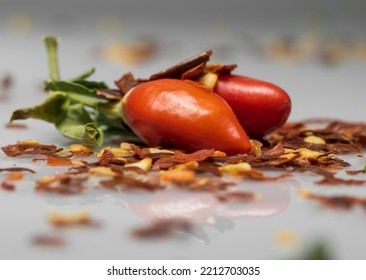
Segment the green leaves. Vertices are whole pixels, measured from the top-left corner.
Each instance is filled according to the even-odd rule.
[[[69,107],[65,116],[56,126],[60,133],[67,137],[86,143],[91,144],[95,144],[99,146],[103,144],[103,131],[97,128],[96,124],[94,123],[89,114],[85,109],[83,105],[77,103],[70,106]]]
[[[48,91],[48,97],[43,103],[35,106],[14,111],[11,117],[10,121],[32,118],[41,120],[53,123],[61,134],[74,140],[85,143],[98,145],[102,145],[104,140],[104,130],[109,131],[118,131],[118,134],[132,138],[136,138],[132,131],[125,126],[121,118],[121,111],[120,104],[114,100],[110,100],[102,95],[98,95],[96,89],[108,89],[107,83],[88,79],[94,74],[96,69],[92,68],[77,76],[68,80],[63,80],[60,78],[57,53],[58,41],[57,37],[48,36],[44,38],[48,56],[49,72],[49,78],[46,82],[46,88]]]
[[[53,123],[57,123],[62,120],[70,105],[70,100],[66,93],[60,92],[54,92],[48,96],[44,103],[29,108],[19,109],[14,111],[11,117],[10,121],[19,120],[24,120],[30,118],[38,119]]]

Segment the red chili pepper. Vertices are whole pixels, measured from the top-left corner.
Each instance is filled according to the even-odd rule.
[[[252,138],[257,138],[268,134],[281,126],[286,122],[291,110],[291,100],[287,93],[281,88],[271,83],[244,76],[234,75],[224,75],[219,77],[216,85],[214,91],[225,100],[230,105],[247,134]]]
[[[216,94],[192,82],[173,79],[160,79],[141,84],[133,89],[126,95],[123,106],[123,111],[124,119],[133,131],[148,145],[153,146],[168,144],[176,148],[192,151],[203,149],[213,148],[230,154],[247,153],[252,149],[248,137],[238,121],[229,105],[220,97]]]

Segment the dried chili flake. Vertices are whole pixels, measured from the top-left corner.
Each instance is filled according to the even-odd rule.
[[[2,147],[1,148],[5,154],[9,157],[16,157],[22,155],[28,155],[41,154],[46,155],[53,154],[61,150],[54,145],[45,145],[37,143],[25,142],[21,142],[23,143],[18,143],[14,145],[9,145]]]
[[[150,76],[149,80],[154,80],[166,78],[173,78],[180,79],[182,74],[191,69],[203,63],[206,63],[209,59],[212,54],[212,50],[207,50],[198,55],[188,59],[182,62],[167,69],[157,73]]]
[[[198,65],[189,69],[183,73],[182,72],[181,79],[185,80],[187,79],[191,80],[195,80],[199,78],[199,77],[203,75],[205,67],[205,63],[202,63]]]
[[[199,162],[207,160],[210,156],[214,154],[214,150],[212,149],[203,149],[190,154],[186,154],[179,151],[175,151],[174,155],[170,157],[167,157],[161,158],[154,162],[152,169],[153,170],[167,169],[168,168],[176,164],[184,163],[192,161],[196,161]]]
[[[11,181],[17,181],[22,180],[24,176],[23,173],[19,172],[13,172],[15,173],[11,173],[6,176],[6,180]]]
[[[4,172],[2,171],[9,172],[24,172],[37,173],[33,170],[28,168],[18,167],[9,167],[7,168],[0,168],[0,172]]]
[[[192,231],[192,225],[189,221],[185,220],[175,219],[168,219],[159,221],[147,226],[134,229],[131,233],[133,237],[138,238],[153,238],[168,237],[173,235],[177,231],[185,232],[188,233]]]
[[[163,181],[179,183],[183,183],[190,182],[194,181],[196,178],[196,174],[193,170],[185,169],[172,169],[174,170],[162,171],[160,173],[160,179]]]
[[[218,64],[212,63],[214,64],[207,64],[205,69],[207,72],[211,72],[220,75],[227,75],[231,74],[232,71],[237,68],[237,64],[227,64],[229,65]]]
[[[366,180],[362,180],[346,179],[336,177],[336,173],[330,171],[318,169],[318,170],[313,171],[324,178],[320,180],[315,182],[316,184],[321,185],[346,185],[359,186],[364,185],[366,184]]]
[[[140,81],[134,78],[133,74],[131,72],[127,72],[129,73],[124,74],[119,80],[115,81],[116,86],[120,89],[123,94],[125,94],[131,89],[136,86],[140,83]],[[121,96],[122,98],[122,95]]]
[[[94,147],[89,145],[75,144],[73,144],[69,146],[69,151],[75,155],[80,156],[88,156],[94,153]]]
[[[43,234],[41,235],[34,236],[32,241],[33,245],[49,247],[62,247],[66,245],[65,239],[59,236],[51,235],[47,235]]]
[[[48,221],[53,225],[57,227],[61,227],[82,226],[86,226],[97,227],[98,223],[92,219],[92,218],[89,213],[82,211],[83,212],[70,213],[64,214],[66,213],[55,213],[57,212],[51,213],[48,217]]]
[[[60,166],[71,165],[73,164],[71,160],[69,158],[59,157],[52,156],[48,156],[46,159],[46,162],[48,166]]]
[[[299,189],[298,194],[302,197],[322,203],[323,205],[327,207],[340,209],[349,210],[358,205],[362,207],[366,210],[366,198],[361,198],[354,196],[345,195],[329,196],[321,195],[312,193],[312,192],[306,189]]]
[[[5,180],[5,182],[4,180],[1,184],[1,188],[4,190],[9,191],[14,191],[16,188],[14,184],[10,183],[9,182]]]
[[[123,96],[120,90],[105,89],[95,89],[96,95],[105,97],[106,99],[111,100],[120,100],[124,97]]]

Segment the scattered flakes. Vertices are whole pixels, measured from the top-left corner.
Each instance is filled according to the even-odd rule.
[[[9,145],[2,147],[1,148],[5,154],[9,157],[16,157],[22,155],[33,155],[37,154],[48,155],[53,154],[61,150],[54,145],[44,145],[36,142],[32,142],[31,141],[27,142],[17,142],[19,143],[13,145]]]
[[[1,188],[4,190],[9,191],[15,191],[16,188],[14,184],[9,182],[5,180],[5,182],[4,180],[1,184]]]
[[[28,168],[18,167],[10,167],[6,168],[0,168],[0,172],[25,172],[34,173],[32,174],[37,173],[33,170]]]
[[[122,93],[125,94],[131,89],[136,86],[140,83],[137,79],[136,80],[131,72],[128,72],[123,75],[122,76],[119,80],[115,81],[115,85],[119,88]],[[121,94],[121,98],[118,99],[122,99],[122,95]],[[116,97],[115,99],[117,99]]]
[[[47,166],[60,166],[71,165],[73,164],[71,160],[71,159],[63,157],[49,155],[46,159]]]
[[[111,100],[121,100],[123,96],[121,92],[122,91],[117,90],[107,89],[95,89],[96,95],[105,97],[106,99]]]
[[[321,145],[326,144],[326,141],[323,139],[317,136],[311,135],[309,136],[308,136],[304,138],[304,142],[308,143],[317,144]]]
[[[362,198],[354,196],[346,195],[328,196],[316,194],[312,193],[310,190],[301,188],[297,191],[299,196],[308,199],[320,202],[320,203],[326,207],[345,210],[349,210],[353,208],[355,206],[360,206],[366,210],[366,198]]]
[[[167,69],[152,75],[151,75],[149,80],[155,80],[165,78],[181,78],[181,74],[182,75],[189,70],[203,63],[206,63],[209,59],[212,54],[212,50],[207,50],[198,55],[197,55],[182,62]]]
[[[38,192],[46,192],[62,194],[79,194],[87,188],[83,184],[88,178],[87,174],[60,173],[53,176],[48,176],[40,178],[37,183],[35,190]]]
[[[246,162],[241,162],[243,163],[230,164],[220,167],[219,168],[220,171],[226,173],[230,173],[230,174],[235,176],[237,175],[246,173],[252,169],[250,164]]]
[[[81,211],[83,212],[67,213],[68,214],[62,213],[63,214],[54,212],[49,215],[48,217],[48,221],[53,225],[57,227],[61,227],[82,226],[90,226],[94,227],[98,226],[98,222],[97,224],[92,218],[88,212]]]
[[[179,164],[188,162],[193,161],[199,162],[204,161],[214,154],[214,150],[212,149],[203,149],[190,154],[183,153],[179,151],[175,151],[174,155],[170,157],[165,157],[161,158],[154,162],[152,169],[153,170],[167,169],[168,168],[174,165],[179,163]]]
[[[100,166],[96,166],[98,167],[93,167],[88,170],[88,173],[93,175],[110,176],[114,176],[118,174],[112,170],[110,167]]]
[[[177,168],[179,169],[175,169],[167,171],[161,171],[159,175],[160,175],[160,180],[168,182],[183,183],[189,182],[193,182],[194,181],[196,177],[196,173],[192,170],[186,169],[181,169]]]
[[[147,226],[134,229],[131,233],[133,237],[138,238],[154,238],[169,237],[173,235],[177,231],[188,233],[192,231],[192,225],[189,221],[185,220],[175,219],[168,219],[159,221]]]
[[[346,179],[336,177],[336,173],[331,171],[325,170],[319,170],[312,171],[324,177],[320,180],[315,182],[316,184],[321,185],[344,185],[359,186],[364,185],[366,184],[366,180],[362,180]]]
[[[32,244],[34,245],[48,247],[62,247],[66,245],[64,238],[54,235],[47,235],[44,234],[40,235],[35,235],[37,236],[33,237]]]
[[[94,147],[89,145],[75,144],[73,144],[69,146],[69,151],[75,155],[80,156],[88,156],[94,153]]]
[[[346,170],[346,173],[349,175],[356,175],[364,173],[366,173],[366,165],[363,169],[357,170]]]
[[[123,165],[128,168],[129,167],[140,168],[142,170],[147,172],[151,167],[152,165],[152,159],[150,158],[145,158],[137,162],[127,164]]]
[[[11,173],[6,176],[6,180],[9,181],[18,181],[22,180],[24,176],[23,173],[19,172],[13,172],[15,173]]]

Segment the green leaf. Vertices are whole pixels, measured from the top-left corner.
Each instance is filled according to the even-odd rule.
[[[85,80],[91,76],[95,73],[95,68],[91,68],[80,75],[69,80],[72,82],[80,80]]]
[[[67,93],[73,93],[85,96],[96,98],[98,98],[94,91],[82,85],[76,83],[65,81],[57,81],[55,82],[51,82],[47,83],[47,89],[51,91],[61,91]]]
[[[57,124],[57,128],[61,134],[72,139],[80,141],[86,143],[91,144],[95,144],[101,146],[103,142],[103,131],[97,128],[96,124],[92,120],[88,112],[87,112],[82,104],[72,104],[69,108],[63,119]]]
[[[81,80],[75,80],[72,82],[83,86],[89,89],[108,89],[108,85],[104,82],[95,81]]]
[[[48,56],[49,76],[50,81],[56,81],[60,80],[59,66],[58,63],[58,51],[57,53],[58,47],[58,41],[59,41],[58,37],[52,36],[46,36],[45,38],[44,36],[44,41],[47,51]]]
[[[34,106],[29,108],[19,109],[13,112],[10,121],[19,120],[24,120],[30,118],[38,119],[53,123],[57,123],[62,120],[70,105],[70,100],[66,93],[59,92],[52,92],[48,97],[42,104]]]

